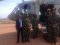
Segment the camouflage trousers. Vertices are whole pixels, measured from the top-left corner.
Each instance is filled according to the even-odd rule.
[[[55,25],[49,25],[47,26],[47,30],[48,34],[47,32],[48,38],[48,40],[52,43],[56,43],[57,39],[57,29],[53,26]]]

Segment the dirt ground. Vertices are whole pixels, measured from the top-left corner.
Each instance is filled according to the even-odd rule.
[[[40,38],[34,39],[31,38],[29,43],[22,43],[20,39],[20,41],[19,44],[16,43],[16,33],[15,24],[0,24],[0,45],[46,45],[50,45],[50,43],[47,43],[44,39]],[[60,38],[58,38],[58,40],[57,45],[60,45],[59,42],[60,44]]]

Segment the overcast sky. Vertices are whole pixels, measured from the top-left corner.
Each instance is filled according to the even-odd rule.
[[[5,1],[0,1],[0,18],[6,18],[12,11],[18,4],[22,2],[22,0],[3,0]],[[29,0],[24,0],[27,1]]]

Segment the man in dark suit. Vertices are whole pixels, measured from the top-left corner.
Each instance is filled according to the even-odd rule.
[[[17,35],[17,43],[19,43],[20,33],[21,31],[21,39],[23,42],[23,31],[22,20],[22,16],[20,14],[17,20],[16,19],[16,23]]]

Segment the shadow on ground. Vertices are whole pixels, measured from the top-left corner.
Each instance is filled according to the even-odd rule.
[[[22,43],[20,39],[20,41],[19,44],[16,43],[16,34],[17,36],[16,32],[12,32],[10,33],[0,34],[0,45],[48,45],[50,44],[46,42],[41,38],[34,39],[30,39],[30,42],[28,43]]]

